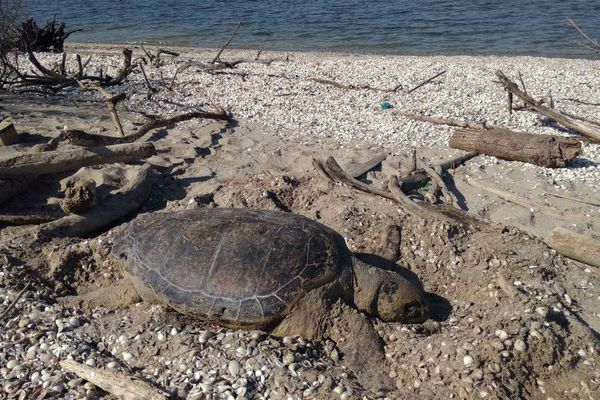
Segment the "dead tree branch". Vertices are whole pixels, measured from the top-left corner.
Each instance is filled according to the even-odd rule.
[[[411,89],[407,92],[409,94],[415,91],[425,85],[431,82],[437,78],[443,75],[448,71],[444,70],[431,77],[420,83]]]
[[[570,27],[574,29],[584,38],[586,42],[584,46],[599,54],[600,54],[600,44],[597,40],[593,39],[586,34],[571,18],[565,18],[565,24]]]
[[[232,41],[237,34],[241,26],[241,22],[239,22],[235,29],[231,34],[230,37],[225,44],[224,44],[216,55],[211,62],[211,64],[214,64],[218,62],[222,53],[225,49]]]
[[[209,112],[195,111],[168,118],[152,120],[143,125],[137,132],[123,137],[114,137],[102,135],[91,134],[78,130],[70,130],[65,133],[65,141],[75,145],[84,146],[102,146],[132,143],[139,140],[148,133],[153,130],[185,121],[193,119],[208,119],[224,121],[230,121],[233,119],[231,115],[221,110],[220,112]]]
[[[563,126],[578,132],[595,140],[600,142],[600,123],[583,119],[579,117],[567,115],[558,111],[542,105],[537,102],[534,98],[524,92],[499,69],[496,74],[505,90],[509,91],[521,99],[529,108],[553,120]]]

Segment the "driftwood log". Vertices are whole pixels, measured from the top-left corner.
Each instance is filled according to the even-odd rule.
[[[564,167],[581,152],[581,144],[577,139],[557,136],[520,133],[504,129],[490,129],[486,130],[472,129],[456,129],[449,142],[450,147],[466,151],[473,151],[511,161],[520,161],[550,168]]]
[[[61,360],[60,367],[97,386],[107,392],[120,399],[127,400],[166,400],[167,396],[149,384],[141,380],[132,378],[122,373],[93,367],[79,363],[73,360]]]
[[[558,227],[551,231],[549,235],[545,239],[545,243],[559,253],[567,257],[596,267],[600,267],[600,240],[565,229],[566,228]]]
[[[39,153],[20,153],[0,158],[0,179],[20,179],[24,176],[35,176],[72,170],[85,166],[95,165],[118,162],[124,162],[146,158],[156,153],[153,143],[132,143],[109,146],[101,146],[78,149],[51,151]]]
[[[99,202],[90,209],[78,215],[74,214],[69,215],[52,222],[39,226],[39,235],[47,237],[51,237],[59,235],[63,237],[86,237],[101,231],[120,221],[129,215],[137,211],[146,201],[150,195],[152,186],[151,179],[151,174],[152,170],[150,164],[146,164],[139,169],[137,173],[127,184],[104,200]]]

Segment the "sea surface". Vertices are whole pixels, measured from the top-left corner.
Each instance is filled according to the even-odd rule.
[[[240,21],[242,25],[231,46],[241,48],[288,50],[346,51],[376,53],[419,54],[521,54],[570,57],[593,57],[594,53],[580,45],[583,41],[576,32],[563,24],[566,17],[574,19],[587,34],[600,40],[600,0],[343,0],[335,1],[313,0],[245,0],[237,1],[191,0],[25,0],[26,13],[42,22],[54,17],[67,23],[67,27],[85,29],[72,35],[69,40],[74,42],[137,43],[141,42],[200,47],[220,47]]]

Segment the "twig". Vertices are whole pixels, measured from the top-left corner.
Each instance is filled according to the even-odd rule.
[[[577,213],[569,212],[565,212],[553,207],[539,204],[532,200],[520,195],[499,189],[473,179],[468,179],[466,182],[471,185],[478,188],[493,194],[507,201],[538,213],[546,215],[564,221],[571,221],[581,219],[582,215]]]
[[[445,70],[427,79],[411,89],[406,93],[409,94],[415,91],[425,85],[431,82],[435,79],[444,74],[448,71]]]
[[[158,90],[154,87],[151,85],[141,62],[138,65],[141,70],[145,83],[149,90],[148,99],[150,99],[151,95],[156,93]]]
[[[597,52],[600,52],[600,44],[597,40],[593,39],[580,29],[578,25],[570,18],[566,18],[565,20],[565,24],[570,27],[574,28],[589,44],[587,47]]]
[[[322,78],[314,77],[310,77],[309,80],[322,84],[333,86],[340,89],[349,90],[370,90],[389,93],[392,92],[396,92],[403,85],[398,85],[392,89],[386,89],[373,87],[369,85],[355,85],[353,84],[345,85],[332,80]]]
[[[0,315],[0,321],[3,321],[6,316],[8,316],[11,311],[16,305],[17,303],[29,287],[31,283],[32,282],[27,282],[23,289],[18,293],[16,297],[11,304],[9,304],[7,308]]]
[[[542,194],[552,196],[569,200],[581,203],[600,207],[600,202],[595,202],[576,198],[562,194],[554,192],[542,192]]]
[[[481,124],[473,122],[458,119],[454,118],[449,118],[429,116],[405,112],[392,110],[392,114],[419,121],[433,123],[431,124],[445,125],[465,128],[480,129],[488,129],[493,128],[485,124]]]
[[[237,34],[241,26],[241,22],[239,22],[235,29],[226,43],[224,44],[216,55],[211,62],[211,64],[214,64],[219,60],[222,53],[225,49],[231,42]]]
[[[119,398],[126,400],[165,400],[168,398],[164,394],[144,381],[130,377],[118,372],[96,368],[67,359],[60,361],[60,367],[92,383],[107,392]]]
[[[591,106],[600,106],[600,103],[588,102],[573,98],[566,98],[562,100],[564,100],[574,102],[580,104]]]

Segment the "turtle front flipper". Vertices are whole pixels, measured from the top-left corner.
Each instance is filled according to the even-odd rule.
[[[338,300],[333,306],[330,313],[328,326],[325,335],[335,342],[342,353],[342,363],[352,370],[363,388],[375,393],[395,390],[395,382],[388,376],[389,371],[381,339],[366,316]]]

